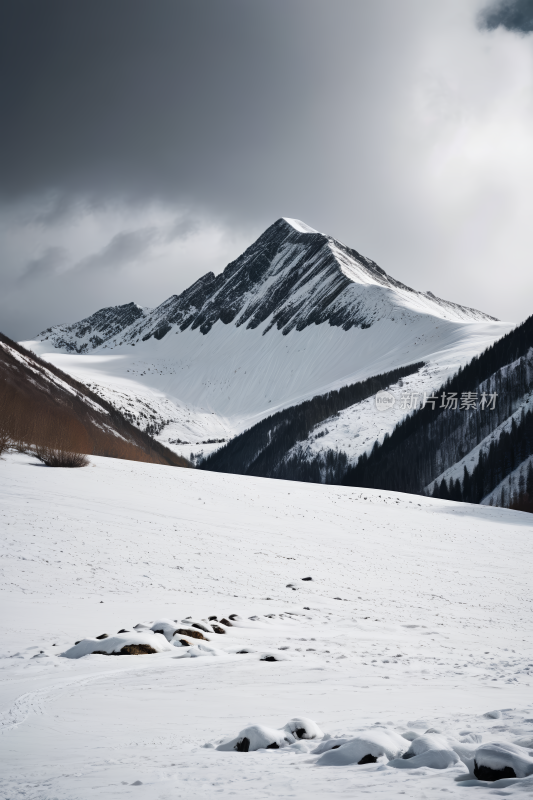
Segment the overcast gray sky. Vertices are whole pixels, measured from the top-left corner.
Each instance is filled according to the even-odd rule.
[[[294,216],[358,249],[404,283],[483,310],[502,319],[520,321],[533,312],[533,0],[249,0],[45,0],[0,0],[0,330],[17,339],[29,338],[50,325],[79,319],[101,307],[132,301],[153,307],[209,270],[219,271],[279,216]]]

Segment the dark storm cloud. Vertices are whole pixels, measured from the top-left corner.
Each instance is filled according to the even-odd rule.
[[[200,225],[198,220],[189,215],[185,215],[175,220],[165,237],[167,242],[172,242],[178,240],[186,240],[200,230]]]
[[[0,73],[3,114],[0,157],[0,193],[6,200],[42,192],[55,192],[55,200],[41,221],[52,221],[68,211],[72,196],[82,195],[97,201],[120,197],[132,202],[154,197],[204,206],[223,201],[228,208],[236,194],[262,176],[263,166],[259,153],[265,149],[275,154],[290,143],[294,123],[304,124],[314,86],[321,87],[314,51],[321,37],[311,23],[318,7],[314,0],[270,0],[266,3],[244,0],[204,1],[160,0],[155,5],[141,0],[95,0],[73,3],[69,0],[19,0],[3,3],[0,39]]]
[[[533,0],[497,0],[481,11],[479,16],[478,23],[480,27],[489,30],[493,30],[499,27],[502,27],[510,31],[525,34],[533,32]]]
[[[64,247],[56,246],[51,246],[44,249],[40,255],[27,263],[20,277],[20,281],[26,281],[34,279],[40,279],[48,277],[56,272],[58,268],[64,265],[67,260],[67,252]]]
[[[133,231],[117,233],[108,244],[99,251],[79,261],[72,269],[77,270],[91,271],[100,269],[105,270],[111,270],[118,269],[135,261],[148,253],[157,238],[157,229],[153,227]]]

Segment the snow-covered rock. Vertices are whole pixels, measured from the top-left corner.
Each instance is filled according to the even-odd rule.
[[[230,751],[247,752],[262,749],[278,749],[292,744],[295,740],[293,736],[285,731],[276,729],[261,725],[253,725],[240,731],[238,735],[231,739],[224,741],[218,745],[216,749],[220,751]]]
[[[399,757],[407,748],[408,743],[403,737],[393,730],[384,728],[377,728],[360,734],[335,749],[331,749],[321,755],[317,762],[317,766],[343,766],[355,764],[375,763],[379,757],[384,757],[389,760]]]
[[[145,653],[159,653],[173,649],[164,635],[156,633],[123,633],[101,639],[91,638],[83,639],[60,655],[75,659],[98,652],[110,655],[133,655]]]
[[[481,745],[474,751],[474,775],[478,780],[491,781],[514,777],[523,778],[533,774],[533,759],[524,748],[509,742],[489,742]]]
[[[317,724],[312,719],[297,717],[292,719],[284,726],[284,730],[291,734],[296,739],[318,739],[323,737],[323,733]]]
[[[162,619],[155,622],[150,626],[150,630],[154,632],[162,633],[168,641],[172,641],[173,637],[177,630],[180,626],[175,621],[168,619]]]

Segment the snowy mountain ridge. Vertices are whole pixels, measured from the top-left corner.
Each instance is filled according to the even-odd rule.
[[[428,366],[414,378],[422,391],[432,391],[457,369],[513,327],[482,313],[409,288],[360,253],[296,220],[280,219],[272,225],[239,257],[218,274],[208,273],[179,295],[173,295],[153,310],[132,303],[103,309],[77,323],[49,328],[26,345],[91,387],[145,431],[157,432],[160,440],[187,457],[201,445],[205,454],[266,416],[321,394],[422,360]],[[353,460],[398,421],[398,415],[377,415],[369,399],[367,433],[357,438],[360,414],[342,413],[352,420],[335,434],[329,424],[328,445],[348,450]],[[353,447],[342,447],[348,436]],[[327,443],[320,438],[314,448]]]
[[[450,321],[496,321],[482,312],[437,298],[430,292],[417,292],[391,277],[374,262],[332,238],[317,232],[297,220],[280,219],[264,232],[255,243],[218,275],[208,272],[180,295],[173,295],[153,310],[145,309],[134,303],[103,309],[76,324],[55,326],[42,332],[38,338],[66,352],[86,353],[103,347],[107,348],[144,341],[153,336],[160,341],[174,326],[183,331],[189,328],[207,334],[217,321],[253,329],[265,323],[264,334],[275,326],[285,334],[324,322],[348,330],[352,327],[369,328],[379,320],[388,318],[408,322],[414,314],[428,314]]]

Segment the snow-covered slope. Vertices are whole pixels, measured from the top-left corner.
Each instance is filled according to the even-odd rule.
[[[361,254],[295,220],[280,220],[273,224],[246,252],[217,276],[210,272],[180,295],[171,297],[151,312],[133,304],[103,310],[78,323],[50,328],[29,345],[45,357],[92,385],[143,425],[147,407],[159,425],[174,420],[161,434],[162,441],[184,441],[184,453],[206,440],[225,440],[271,412],[323,392],[419,360],[429,361],[436,388],[449,373],[513,327],[484,314],[408,288]]]
[[[213,797],[318,799],[370,795],[378,799],[456,797],[473,787],[480,800],[503,794],[523,799],[532,795],[532,776],[491,784],[474,779],[474,754],[489,764],[501,759],[529,771],[533,744],[531,605],[528,601],[532,563],[530,522],[527,514],[379,491],[293,483],[95,458],[84,471],[40,468],[28,456],[10,455],[0,460],[1,589],[0,712],[2,750],[1,797],[73,800],[128,798],[205,800]],[[254,725],[255,735],[279,736],[289,721],[304,717],[318,723],[317,737],[251,753],[214,749]],[[159,631],[176,620],[208,626],[207,617],[229,620],[225,634],[209,633],[195,646],[167,646]],[[414,758],[405,760],[378,755],[377,763],[348,764],[346,752],[386,739]],[[160,653],[130,656],[79,655],[80,650],[115,648],[117,642],[153,642]],[[329,751],[327,761],[346,765],[326,767],[320,752]],[[343,739],[357,742],[343,749]]]

